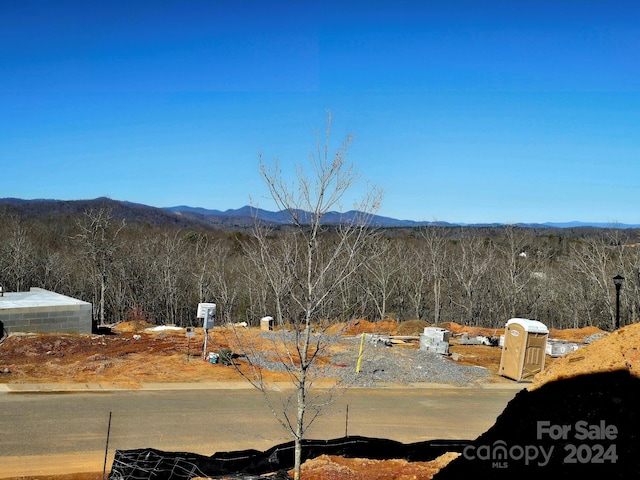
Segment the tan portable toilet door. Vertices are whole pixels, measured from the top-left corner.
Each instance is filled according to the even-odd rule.
[[[522,373],[522,379],[529,378],[542,371],[544,368],[547,334],[533,333],[529,332],[527,336],[527,343],[524,358]]]

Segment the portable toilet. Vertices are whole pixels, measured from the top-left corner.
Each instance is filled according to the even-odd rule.
[[[269,316],[266,316],[262,318],[261,317],[260,324],[261,331],[269,331],[273,330],[273,321],[274,321],[273,317]]]
[[[519,381],[525,380],[542,371],[544,367],[547,340],[549,332],[546,326],[539,321],[520,318],[512,318],[506,323],[499,371],[500,375]]]

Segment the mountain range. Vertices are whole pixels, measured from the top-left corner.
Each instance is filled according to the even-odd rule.
[[[253,224],[255,218],[269,224],[284,225],[292,223],[287,211],[270,211],[248,206],[244,206],[238,209],[218,210],[184,205],[160,208],[126,201],[120,201],[101,197],[89,200],[69,200],[0,198],[0,207],[25,217],[49,217],[59,215],[73,215],[80,214],[91,208],[108,207],[115,218],[141,222],[155,225],[196,226],[194,225],[227,228],[247,227]],[[499,223],[457,223],[405,220],[376,215],[371,218],[371,225],[384,228],[409,228],[425,226],[447,226],[494,227],[504,225]],[[524,227],[539,228],[578,228],[582,227],[627,229],[640,228],[638,224],[595,223],[576,221],[569,222],[519,223],[513,225]],[[334,224],[351,220],[361,212],[355,211],[347,212],[328,212],[323,219],[325,224]]]
[[[164,207],[165,210],[185,215],[195,215],[205,218],[252,218],[256,216],[263,221],[276,224],[284,224],[291,223],[289,214],[285,211],[273,212],[246,206],[238,209],[218,210],[212,210],[199,207],[182,206]],[[464,226],[491,227],[505,225],[500,223],[452,223],[441,221],[425,221],[403,220],[390,217],[374,215],[371,220],[372,225],[388,228],[397,227],[444,226]],[[517,223],[516,226],[539,228],[570,228],[585,227],[626,229],[631,228],[640,228],[640,224],[624,224],[572,221],[566,222],[524,223]],[[356,211],[347,212],[330,212],[325,215],[324,220],[326,224],[338,224],[341,220],[349,220],[360,213]]]

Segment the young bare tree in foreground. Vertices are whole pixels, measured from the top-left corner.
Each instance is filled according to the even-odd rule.
[[[382,195],[378,188],[370,188],[362,201],[354,206],[355,216],[344,217],[339,224],[328,226],[322,221],[328,212],[339,210],[342,202],[359,177],[346,157],[351,140],[350,136],[331,154],[329,143],[332,117],[329,113],[325,139],[317,138],[316,151],[311,155],[307,171],[299,164],[295,169],[295,180],[288,181],[277,160],[268,167],[260,156],[260,173],[279,209],[287,212],[292,224],[275,236],[271,234],[271,228],[256,221],[251,240],[246,245],[246,250],[264,281],[268,284],[275,298],[277,330],[271,334],[273,352],[278,363],[287,372],[295,390],[278,408],[270,398],[270,391],[262,375],[262,367],[252,354],[250,345],[244,345],[251,368],[245,375],[265,396],[274,415],[293,437],[295,445],[295,478],[300,479],[302,441],[308,428],[331,398],[324,389],[319,395],[311,394],[317,362],[330,345],[329,337],[321,335],[329,324],[327,315],[341,287],[362,264],[364,258],[361,251],[374,231],[369,224],[370,218],[379,207]],[[340,312],[333,311],[332,321],[340,321]]]

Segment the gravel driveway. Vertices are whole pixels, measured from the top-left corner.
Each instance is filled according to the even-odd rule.
[[[459,364],[443,355],[418,349],[398,346],[387,346],[369,336],[365,343],[359,373],[355,373],[361,340],[361,336],[348,338],[335,336],[324,335],[320,342],[325,345],[342,345],[337,353],[333,354],[329,365],[312,369],[312,373],[318,378],[337,378],[349,385],[364,387],[374,387],[384,383],[435,383],[456,385],[460,386],[487,381],[491,373],[484,368]],[[269,359],[260,353],[246,356],[255,365],[270,371],[283,371],[287,368],[281,363]],[[275,342],[282,342],[282,332],[262,332],[263,337]]]

